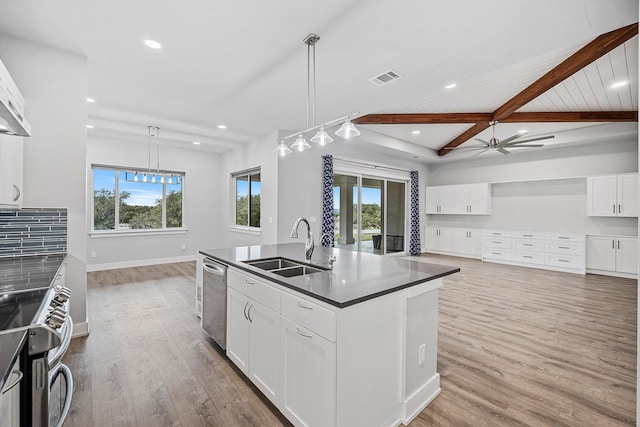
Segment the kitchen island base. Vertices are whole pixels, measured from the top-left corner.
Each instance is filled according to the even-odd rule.
[[[295,426],[395,426],[408,423],[440,393],[439,376],[436,372],[438,289],[442,284],[441,277],[346,307],[339,308],[240,270],[230,267],[228,279],[230,296],[228,300],[227,355],[256,385]],[[266,330],[270,338],[259,335]]]

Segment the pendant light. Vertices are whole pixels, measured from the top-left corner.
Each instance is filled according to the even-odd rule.
[[[320,37],[316,34],[310,33],[303,41],[307,46],[307,81],[307,129],[290,134],[280,139],[278,144],[273,151],[281,156],[285,156],[295,151],[302,152],[311,148],[304,136],[305,133],[317,130],[317,133],[309,140],[322,146],[335,141],[326,131],[325,127],[336,123],[343,122],[342,126],[336,131],[336,135],[340,138],[346,140],[360,135],[360,132],[350,120],[350,118],[359,114],[357,111],[330,121],[325,122],[319,125],[315,125],[315,44],[319,41]],[[285,141],[296,136],[296,138],[291,148],[287,147]]]

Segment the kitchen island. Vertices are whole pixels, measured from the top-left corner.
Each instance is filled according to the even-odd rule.
[[[251,246],[200,251],[199,265],[205,257],[227,265],[227,356],[294,425],[319,426],[392,426],[409,423],[440,392],[439,375],[436,370],[438,293],[444,276],[458,272],[458,268],[425,263],[398,256],[382,256],[332,248],[317,248],[309,263],[304,262],[305,252],[303,243]]]

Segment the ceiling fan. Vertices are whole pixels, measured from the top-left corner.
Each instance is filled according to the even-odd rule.
[[[495,137],[495,128],[499,121],[492,121],[488,123],[492,126],[492,136],[488,141],[478,138],[474,139],[482,143],[466,147],[457,147],[445,148],[448,149],[453,149],[473,151],[479,151],[472,156],[472,158],[489,150],[494,150],[504,154],[509,154],[512,153],[505,148],[536,148],[543,147],[545,144],[533,144],[521,145],[531,142],[554,138],[554,135],[543,136],[517,141],[514,140],[526,135],[526,131],[518,133],[510,137],[503,140],[500,140]]]

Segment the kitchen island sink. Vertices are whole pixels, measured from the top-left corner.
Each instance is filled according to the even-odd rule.
[[[242,263],[248,264],[254,267],[274,273],[284,277],[292,277],[314,273],[330,270],[327,268],[308,264],[292,260],[282,257],[276,257],[274,258],[269,258],[246,261]]]

